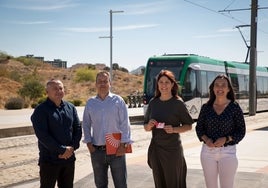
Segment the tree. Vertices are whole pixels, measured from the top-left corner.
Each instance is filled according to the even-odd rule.
[[[43,96],[45,92],[45,87],[37,80],[30,80],[26,81],[21,89],[19,89],[18,94],[24,98],[28,98],[27,97],[31,100],[35,100],[39,98],[43,97]]]
[[[119,70],[119,65],[116,63],[114,63],[112,67],[113,67],[113,70]]]

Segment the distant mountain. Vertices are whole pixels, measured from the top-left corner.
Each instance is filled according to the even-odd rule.
[[[139,75],[143,75],[144,74],[145,66],[141,66],[136,69],[131,71],[130,74]]]

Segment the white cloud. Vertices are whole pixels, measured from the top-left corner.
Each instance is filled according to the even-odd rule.
[[[101,28],[95,28],[79,27],[70,27],[68,28],[63,28],[63,30],[73,32],[87,33],[91,33],[100,32],[109,31],[110,29],[109,27]],[[132,30],[148,28],[156,27],[159,25],[157,24],[146,24],[142,25],[131,25],[119,27],[115,27],[112,29],[118,31],[125,30]]]
[[[70,0],[27,0],[23,1],[19,0],[7,0],[4,2],[2,2],[2,7],[13,9],[31,10],[38,11],[43,11],[56,10],[73,7],[79,5],[76,3],[74,3]]]

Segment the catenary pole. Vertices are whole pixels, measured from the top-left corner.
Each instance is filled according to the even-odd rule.
[[[252,0],[251,3],[251,24],[250,43],[250,61],[249,80],[249,115],[252,116],[256,115],[256,90],[257,92],[256,83],[256,76],[257,56],[257,47],[256,49],[257,43],[257,16],[258,4],[258,0]]]

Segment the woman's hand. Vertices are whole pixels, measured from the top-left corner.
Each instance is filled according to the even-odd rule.
[[[169,134],[170,134],[174,133],[174,129],[172,125],[165,125],[164,128],[165,132]]]
[[[212,139],[211,139],[205,135],[204,136],[203,134],[202,139],[207,146],[210,147],[215,147],[215,144],[214,144]]]
[[[208,138],[205,143],[208,147],[215,147],[215,144],[214,144],[212,139]]]
[[[226,142],[226,137],[221,137],[217,139],[214,143],[215,147],[220,147],[224,146],[224,145]]]
[[[149,123],[144,125],[144,129],[147,131],[151,131],[155,125],[156,125],[157,121],[153,119],[152,119],[148,122]]]

